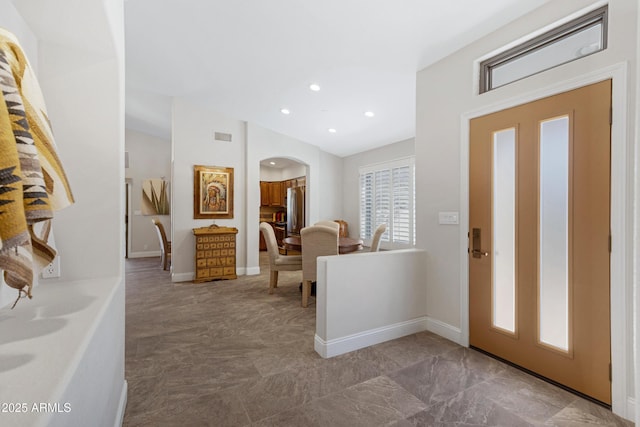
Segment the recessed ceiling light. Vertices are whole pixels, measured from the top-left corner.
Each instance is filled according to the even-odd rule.
[[[336,129],[332,128],[330,128],[329,127],[328,132],[332,133],[336,133]]]
[[[282,108],[280,111],[281,113],[285,115],[289,115],[290,114],[290,110],[286,108]]]
[[[309,87],[310,90],[314,91],[318,91],[320,90],[320,86],[317,84],[314,83],[309,86]]]
[[[363,114],[367,117],[374,117],[375,114],[371,111],[367,111]]]
[[[273,161],[270,161],[269,163],[270,165],[274,165],[277,164]]]

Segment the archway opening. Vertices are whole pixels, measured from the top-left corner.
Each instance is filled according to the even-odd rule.
[[[283,241],[287,236],[299,234],[300,229],[306,225],[308,216],[306,192],[306,186],[309,166],[295,159],[279,157],[272,157],[260,161],[260,222],[268,222],[274,229],[280,252],[285,255],[289,252],[285,246]],[[260,239],[259,251],[266,251],[266,244],[261,234]]]

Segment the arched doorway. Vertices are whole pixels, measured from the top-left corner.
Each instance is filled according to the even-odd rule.
[[[260,222],[268,222],[274,229],[281,253],[287,253],[282,241],[287,235],[299,233],[300,229],[307,224],[307,201],[305,197],[308,169],[307,165],[294,159],[279,157],[271,157],[260,161]],[[260,236],[259,251],[267,250],[262,236]]]

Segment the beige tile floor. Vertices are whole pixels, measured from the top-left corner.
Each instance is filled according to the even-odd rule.
[[[274,295],[268,295],[268,264],[263,264],[263,274],[256,276],[242,276],[237,280],[199,284],[170,282],[169,272],[162,271],[158,257],[126,260],[126,377],[129,387],[124,426],[438,426],[585,426],[590,425],[633,426],[603,408],[479,353],[427,332],[409,336],[329,359],[323,359],[314,352],[315,304],[306,309],[300,308],[300,272],[280,272],[279,287]]]

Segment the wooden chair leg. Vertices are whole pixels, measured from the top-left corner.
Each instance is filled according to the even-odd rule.
[[[278,270],[271,270],[270,275],[270,283],[269,294],[273,294],[275,288],[277,288],[278,272]]]
[[[311,292],[311,281],[307,280],[304,280],[302,286],[302,306],[303,308],[307,308],[308,304],[308,300]]]

